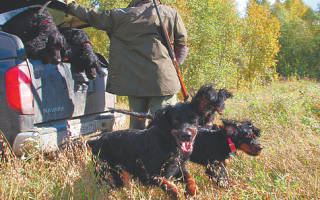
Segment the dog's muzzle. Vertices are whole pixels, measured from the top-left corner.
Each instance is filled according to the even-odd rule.
[[[260,145],[259,144],[256,148],[257,154],[260,155],[262,150],[263,150],[263,147]]]
[[[181,133],[180,138],[181,141],[189,141],[191,139],[192,135],[192,133],[188,131],[189,132],[185,132]]]
[[[180,148],[182,152],[187,152],[189,153],[193,151],[193,145],[195,137],[197,133],[197,128],[191,127],[189,127],[183,131],[180,136]]]

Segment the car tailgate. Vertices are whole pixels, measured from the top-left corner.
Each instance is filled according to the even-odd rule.
[[[35,108],[35,123],[40,123],[74,117],[103,112],[109,107],[114,107],[115,96],[105,92],[106,81],[106,77],[98,77],[94,80],[90,80],[88,89],[84,91],[75,91],[74,86],[74,81],[70,69],[70,64],[64,63],[57,65],[48,64],[44,66],[39,60],[31,60],[33,67],[31,70],[32,77],[32,88],[34,96]],[[107,73],[106,69],[103,70]]]

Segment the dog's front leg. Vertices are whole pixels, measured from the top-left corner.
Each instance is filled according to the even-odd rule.
[[[179,199],[180,197],[180,191],[178,187],[173,183],[169,182],[166,178],[162,177],[158,178],[158,183],[160,187],[164,190],[174,199]]]
[[[120,166],[117,166],[113,167],[110,171],[112,178],[113,184],[114,182],[115,187],[121,187],[125,186],[128,182],[130,176],[128,172],[121,167]]]
[[[187,182],[186,189],[188,194],[192,195],[193,196],[195,195],[198,188],[197,185],[192,177],[189,173],[190,172],[186,172],[185,174],[185,178]]]
[[[122,177],[122,183],[123,185],[127,185],[128,183],[128,181],[130,176],[128,172],[124,170],[122,170],[121,179]]]
[[[212,181],[218,185],[220,187],[226,188],[229,184],[228,183],[228,173],[226,169],[226,167],[227,161],[225,160],[223,161],[214,161],[210,162],[207,166],[206,173]]]
[[[182,168],[182,170],[185,182],[186,182],[186,191],[185,195],[189,194],[189,195],[193,196],[197,193],[196,192],[198,189],[197,185],[190,173],[188,172],[185,165],[183,165]]]

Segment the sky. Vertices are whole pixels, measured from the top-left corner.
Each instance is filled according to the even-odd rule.
[[[240,13],[244,13],[248,0],[235,0],[236,6],[237,8]],[[302,0],[306,5],[314,9],[315,10],[319,7],[316,5],[320,4],[320,0]],[[276,1],[274,0],[268,0],[272,3],[273,3]]]

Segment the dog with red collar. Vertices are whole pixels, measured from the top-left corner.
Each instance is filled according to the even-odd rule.
[[[228,179],[227,172],[225,167],[228,165],[230,156],[235,155],[238,150],[240,150],[251,156],[259,156],[263,148],[257,138],[260,137],[260,129],[253,126],[252,122],[248,121],[242,121],[230,120],[222,119],[222,126],[217,126],[215,125],[210,129],[202,127],[199,127],[198,135],[194,145],[194,149],[190,157],[190,161],[200,164],[206,167],[206,173],[218,186],[226,187],[228,183],[226,180]]]

